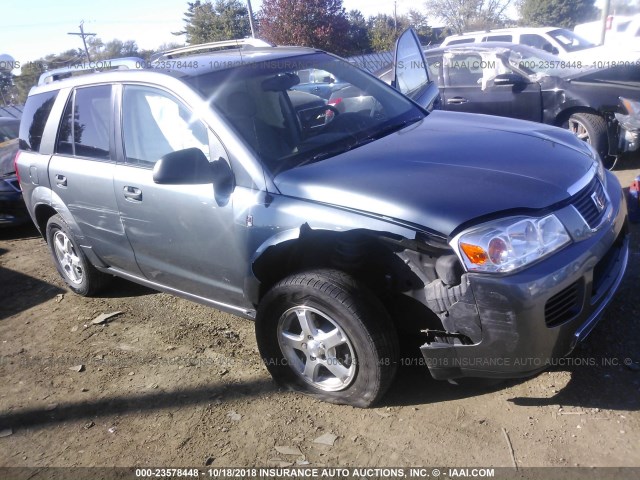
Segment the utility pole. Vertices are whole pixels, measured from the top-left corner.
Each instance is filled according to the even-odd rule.
[[[394,0],[394,34],[397,34],[397,0]]]
[[[86,37],[93,36],[97,35],[95,34],[97,33],[85,33],[83,27],[84,21],[81,21],[80,26],[79,24],[80,33],[74,32],[68,32],[69,35],[77,35],[82,37],[82,39],[84,46],[85,51],[87,56],[87,60],[90,62],[91,60],[86,41]]]
[[[251,0],[247,0],[247,4],[248,10],[249,20],[252,38],[255,38],[255,33],[253,15],[251,3]]]
[[[606,32],[609,13],[610,7],[610,0],[605,0],[603,9],[601,30],[600,45],[604,45]]]

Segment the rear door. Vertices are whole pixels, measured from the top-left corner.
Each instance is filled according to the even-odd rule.
[[[532,82],[518,74],[505,65],[500,58],[492,54],[478,52],[470,50],[455,50],[444,53],[442,62],[443,86],[442,92],[444,105],[444,110],[495,115],[534,121],[538,122],[542,121],[541,89],[537,82]],[[500,85],[500,78],[509,75],[520,80]]]
[[[394,58],[394,79],[391,85],[429,111],[440,108],[440,95],[437,84],[430,77],[428,68],[419,39],[414,30],[410,28],[404,32],[397,40]]]
[[[54,195],[53,202],[55,208],[56,194],[69,211],[96,254],[108,265],[133,273],[139,273],[131,248],[121,223],[113,189],[113,176],[115,167],[114,132],[114,105],[111,85],[106,84],[76,88],[72,91],[65,106],[48,172],[52,191]]]

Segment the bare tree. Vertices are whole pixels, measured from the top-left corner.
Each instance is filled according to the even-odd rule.
[[[443,21],[454,33],[461,34],[467,31],[471,28],[488,29],[504,25],[506,18],[504,13],[513,0],[426,0],[425,6],[431,15]]]

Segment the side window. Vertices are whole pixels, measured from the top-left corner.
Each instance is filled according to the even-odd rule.
[[[396,60],[396,79],[397,83],[396,87],[404,94],[410,95],[429,83],[428,74],[422,54],[421,47],[415,34],[411,34],[411,31],[406,31],[399,39],[397,43]]]
[[[433,57],[429,57],[427,60],[429,71],[431,77],[437,79],[438,85],[443,87],[443,81],[441,72],[442,66],[442,56],[437,56]]]
[[[311,69],[309,76],[309,83],[334,83],[336,80],[334,76],[330,73],[323,70],[315,69]]]
[[[536,34],[522,34],[520,38],[520,43],[526,45],[536,48],[551,52],[553,49],[553,45],[541,36]]]
[[[492,42],[490,41],[501,42],[512,42],[512,35],[489,35],[491,36],[486,36],[483,40],[483,41],[487,41]]]
[[[479,87],[480,81],[483,75],[483,62],[481,56],[469,54],[456,55],[445,56],[445,63],[448,73],[448,86],[454,87],[471,86]]]
[[[474,43],[474,39],[472,38],[465,38],[463,39],[453,40],[447,43],[449,44],[446,45],[456,45],[470,43]]]
[[[50,113],[57,96],[58,90],[30,96],[28,97],[22,116],[19,131],[19,148],[23,150],[39,152],[43,132]]]
[[[125,86],[122,106],[122,123],[125,152],[125,163],[152,167],[162,156],[175,151],[194,147],[200,149],[210,161],[225,156],[223,148],[215,136],[211,135],[211,153],[209,146],[209,131],[202,122],[194,118],[190,111],[179,101],[164,91],[154,88],[138,86]]]
[[[100,86],[79,88],[74,91],[67,102],[58,134],[56,153],[105,160],[110,159],[109,142],[112,125],[111,90],[111,85],[102,85]]]

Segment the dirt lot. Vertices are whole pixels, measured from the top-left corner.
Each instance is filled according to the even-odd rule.
[[[640,225],[634,225],[629,270],[619,293],[595,331],[575,355],[573,365],[562,366],[533,378],[496,384],[456,386],[432,380],[424,367],[402,366],[394,386],[378,408],[363,410],[326,404],[275,387],[259,359],[251,322],[119,280],[99,298],[82,298],[67,292],[55,269],[43,240],[30,228],[0,232],[0,466],[274,466],[309,462],[313,466],[512,466],[512,458],[503,429],[508,433],[518,466],[640,466],[640,374],[637,367],[640,360]],[[635,158],[617,173],[626,187],[639,172],[640,159]],[[90,321],[103,312],[123,312],[109,323],[95,326]],[[312,442],[326,432],[338,436],[332,446]],[[274,447],[293,447],[289,455]],[[413,351],[404,351],[403,358],[416,357]],[[625,358],[637,363],[625,367]]]

